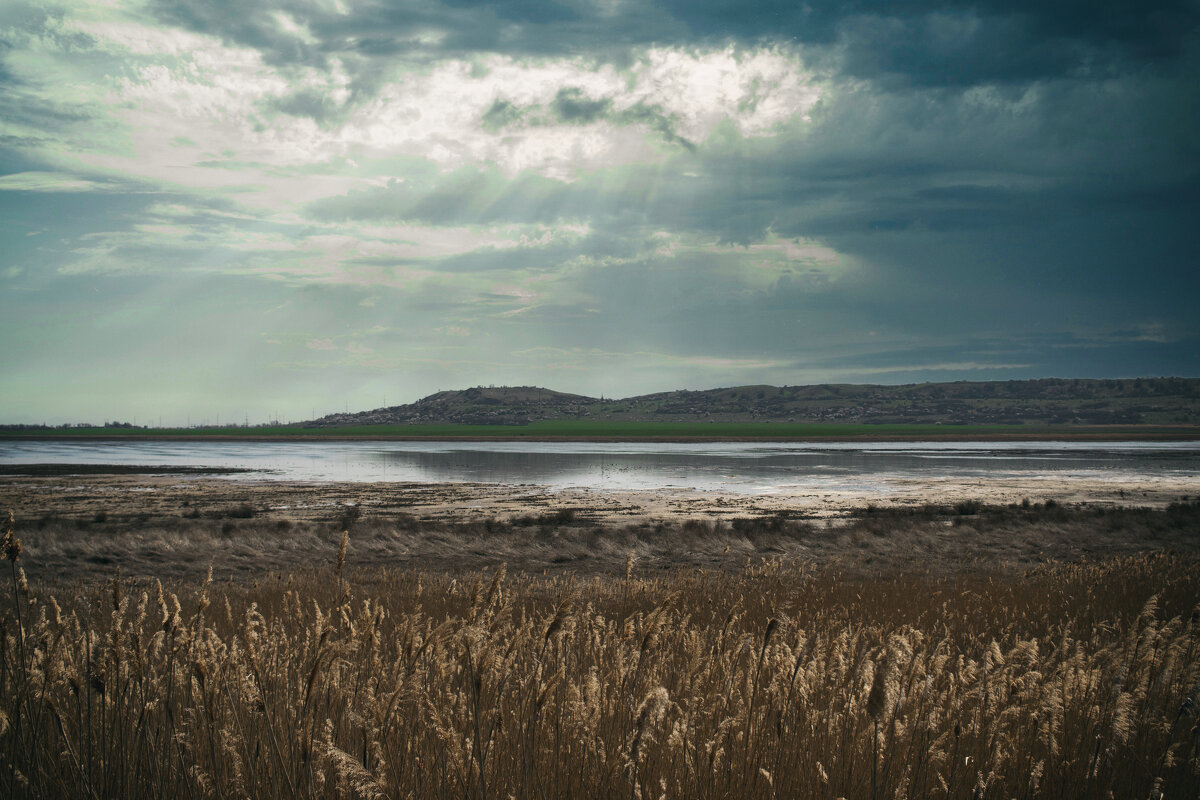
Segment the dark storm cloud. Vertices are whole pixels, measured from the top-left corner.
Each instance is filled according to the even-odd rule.
[[[500,19],[520,23],[557,24],[574,23],[581,20],[586,5],[582,3],[574,4],[552,0],[493,0],[489,2],[478,2],[474,0],[448,0],[443,4],[449,8],[471,11],[485,10]]]
[[[152,5],[159,19],[262,51],[270,63],[320,64],[332,53],[368,58],[421,57],[468,54],[480,51],[532,54],[561,54],[638,44],[676,37],[684,31],[652,4],[633,4],[615,15],[606,15],[590,3],[565,3],[548,0],[496,3],[441,3],[430,0],[396,3],[350,4],[350,13],[342,14],[330,6],[319,8],[304,2],[285,0],[249,9],[237,0],[160,0]],[[307,26],[317,43],[307,44],[283,30],[273,12],[286,12],[295,22]]]
[[[509,181],[495,172],[466,168],[425,188],[413,185],[355,194],[322,204],[322,214],[335,217],[408,218],[449,223],[621,217],[635,210],[651,224],[716,233],[722,240],[745,243],[760,237],[768,227],[796,236],[843,236],[890,230],[946,231],[1017,226],[1141,196],[1170,207],[1197,179],[1200,149],[1193,132],[1200,128],[1200,97],[1194,81],[1194,56],[1168,69],[1100,80],[1078,77],[1013,86],[880,89],[871,85],[834,83],[799,137],[708,143],[700,152],[682,154],[660,167],[586,177],[569,185],[524,174]],[[559,94],[575,103],[574,116],[645,124],[670,139],[672,121],[656,108],[640,106],[616,112],[603,99]],[[486,115],[493,126],[522,124],[533,112],[499,100]]]
[[[49,138],[67,126],[89,122],[91,115],[74,104],[49,101],[37,93],[40,77],[19,77],[6,61],[35,41],[45,46],[71,52],[85,53],[94,42],[87,34],[64,32],[54,25],[61,17],[61,12],[21,3],[0,4],[0,127],[22,127],[46,132]],[[0,142],[0,146],[30,147],[37,142],[12,140],[5,137]]]
[[[152,9],[161,21],[210,35],[260,51],[268,63],[324,64],[324,45],[311,45],[284,30],[273,12],[292,13],[299,22],[307,21],[318,13],[304,4],[284,1],[270,4],[247,4],[232,0],[165,0],[151,4]]]
[[[325,93],[311,89],[307,89],[292,93],[276,101],[272,105],[275,110],[294,116],[311,118],[318,123],[323,123],[334,119],[341,110],[341,106]]]
[[[1133,65],[1174,59],[1192,45],[1200,12],[1192,0],[1134,3],[1124,0],[1027,2],[926,0],[903,2],[865,2],[766,0],[747,4],[738,0],[674,0],[623,3],[605,12],[593,4],[541,1],[488,3],[426,2],[382,3],[353,7],[349,15],[292,0],[251,7],[229,0],[163,0],[154,6],[161,19],[260,50],[270,63],[323,64],[331,53],[361,58],[352,68],[368,70],[371,59],[468,54],[481,51],[523,54],[591,53],[614,58],[628,46],[739,42],[743,44],[793,42],[814,46],[815,59],[846,74],[918,85],[963,85],[1025,81],[1081,73],[1104,75]],[[307,43],[283,29],[274,13],[279,10],[307,28],[316,41]]]
[[[641,102],[614,115],[614,121],[623,124],[643,125],[659,134],[660,138],[666,143],[679,145],[690,151],[694,151],[696,147],[694,143],[679,135],[676,129],[676,120],[659,106]]]
[[[608,115],[612,105],[611,99],[607,98],[592,99],[586,96],[581,88],[575,87],[564,87],[558,91],[554,100],[551,105],[552,112],[559,121],[570,124],[588,124]]]
[[[1191,307],[1200,295],[1200,273],[1194,268],[1200,240],[1192,221],[1200,216],[1200,154],[1200,103],[1194,79],[1195,54],[1117,75],[1084,75],[983,87],[835,83],[800,134],[775,138],[714,140],[654,167],[612,168],[566,184],[532,175],[505,176],[494,170],[468,168],[421,185],[395,185],[322,202],[313,211],[327,219],[406,219],[449,225],[587,220],[596,231],[636,239],[655,229],[709,236],[726,243],[751,244],[773,234],[814,239],[871,266],[869,280],[822,297],[823,310],[836,309],[833,325],[854,319],[923,336],[971,336],[973,332],[1103,328],[1138,320],[1166,320],[1174,343],[1196,333]],[[815,318],[808,287],[780,285],[774,298],[760,296],[738,313],[711,303],[673,320],[682,332],[692,330],[685,317],[720,318],[766,352],[802,318]],[[1186,354],[1172,343],[1131,343],[1122,363],[1152,349]],[[659,332],[670,327],[670,302],[656,303]],[[1033,364],[1033,344],[1006,361]],[[1189,372],[1200,368],[1200,356],[1181,357]],[[1102,356],[1091,354],[1087,363],[1099,375]],[[1046,363],[1056,370],[1071,362],[1064,357]],[[1167,364],[1163,355],[1145,362]],[[761,314],[768,303],[779,311]]]
[[[1069,72],[1078,67],[1084,55],[1077,42],[1041,36],[1032,30],[1028,19],[1017,17],[980,17],[971,11],[908,18],[873,15],[847,18],[839,25],[840,69],[846,74],[904,84],[966,86],[979,83],[1028,81]]]
[[[481,119],[481,124],[484,129],[493,132],[516,123],[524,116],[524,112],[516,105],[506,100],[497,99]]]
[[[657,104],[649,104],[642,100],[631,106],[617,110],[612,97],[590,98],[580,87],[564,87],[558,91],[547,109],[538,104],[522,107],[499,97],[480,119],[481,128],[495,134],[524,124],[531,126],[554,124],[587,125],[602,121],[608,121],[620,126],[636,126],[653,132],[661,142],[694,151],[696,145],[677,133],[677,119]]]
[[[910,52],[920,61],[928,57],[919,45],[937,44],[945,35],[954,32],[953,21],[975,19],[997,29],[983,34],[976,42],[1012,43],[1042,41],[1072,42],[1097,50],[1115,48],[1135,59],[1162,58],[1176,54],[1185,45],[1197,20],[1197,6],[1189,0],[1161,0],[1136,4],[1127,0],[978,0],[899,0],[891,3],[872,0],[815,0],[803,3],[779,0],[744,3],[733,0],[663,0],[662,7],[674,18],[685,24],[693,36],[718,38],[732,36],[743,39],[788,38],[809,43],[833,43],[844,37],[874,40],[896,53]],[[901,28],[872,27],[870,21],[892,20]],[[1017,65],[1028,56],[1014,51],[1008,55]],[[897,32],[916,33],[918,38],[893,38]],[[938,32],[937,27],[947,22],[952,24]],[[988,60],[990,54],[976,54]]]

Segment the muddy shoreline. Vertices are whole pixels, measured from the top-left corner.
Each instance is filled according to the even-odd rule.
[[[0,508],[22,509],[26,516],[56,515],[68,518],[87,518],[99,514],[120,518],[193,514],[199,508],[218,515],[226,506],[249,504],[255,512],[296,522],[322,520],[332,510],[353,507],[383,517],[399,513],[429,521],[469,521],[480,518],[503,518],[570,508],[597,524],[788,514],[814,518],[837,518],[865,508],[896,509],[975,502],[990,506],[1051,501],[1065,505],[1159,508],[1200,496],[1200,485],[1193,480],[1163,477],[1128,479],[1063,476],[887,479],[868,489],[836,489],[814,486],[760,494],[678,488],[615,490],[582,487],[555,489],[534,484],[374,482],[310,482],[255,479],[253,471],[220,468],[124,467],[109,470],[97,464],[77,471],[71,466],[49,465],[53,469],[27,474],[0,475]]]
[[[439,435],[303,433],[270,435],[238,434],[107,434],[36,433],[0,434],[0,440],[61,441],[242,441],[300,442],[321,441],[507,442],[690,443],[748,442],[755,443],[904,442],[997,442],[1030,441],[1044,442],[1065,441],[1111,442],[1128,441],[1200,441],[1200,426],[1147,426],[1144,430],[1126,427],[1110,431],[1095,428],[1081,431],[976,433],[949,431],[944,433],[882,434],[877,433],[788,436],[754,436],[736,435],[688,436],[621,435],[607,436],[572,435]]]
[[[86,464],[36,463],[32,464],[0,464],[0,476],[37,477],[49,477],[91,475],[202,475],[221,476],[257,472],[253,469],[230,467],[181,466],[169,465]]]
[[[0,476],[0,512],[12,509],[25,549],[21,560],[31,577],[56,583],[99,578],[121,569],[126,576],[193,580],[212,566],[217,577],[249,579],[327,564],[334,555],[343,530],[351,531],[350,565],[357,568],[394,567],[460,572],[498,565],[538,573],[619,574],[630,552],[649,570],[734,569],[753,561],[776,558],[847,564],[866,571],[1027,567],[1050,560],[1076,560],[1156,550],[1200,552],[1200,489],[1193,481],[1158,479],[1118,482],[1082,478],[894,481],[884,491],[816,491],[753,495],[689,490],[603,491],[584,488],[553,490],[537,485],[381,483],[301,483],[196,475],[87,475]]]

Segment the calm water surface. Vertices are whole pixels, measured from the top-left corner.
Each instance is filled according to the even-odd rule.
[[[685,488],[750,493],[770,493],[800,488],[863,489],[900,479],[1089,477],[1131,480],[1151,478],[1196,479],[1200,491],[1200,442],[1106,442],[698,443],[459,442],[168,442],[115,440],[78,442],[34,441],[0,441],[0,464],[108,464],[166,466],[228,467],[257,470],[232,476],[232,480],[451,482],[534,484],[555,488],[582,487],[616,490],[629,489]]]

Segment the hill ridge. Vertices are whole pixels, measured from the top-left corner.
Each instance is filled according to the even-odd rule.
[[[1200,379],[1166,377],[1117,379],[1044,379],[887,385],[879,384],[749,385],[700,390],[674,390],[619,399],[597,398],[533,386],[483,386],[436,392],[412,403],[358,412],[332,414],[300,425],[321,428],[349,425],[460,424],[517,425],[547,420],[576,419],[617,421],[696,422],[826,422],[896,424],[1054,424],[1129,425],[1200,424]]]

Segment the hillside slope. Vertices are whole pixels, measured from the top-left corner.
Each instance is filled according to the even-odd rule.
[[[571,419],[676,422],[712,421],[731,422],[826,422],[896,424],[1034,424],[1145,425],[1200,424],[1200,379],[1170,378],[1143,378],[1114,380],[1048,379],[1022,381],[931,383],[893,386],[836,384],[774,387],[763,384],[698,391],[674,391],[614,400],[558,392],[536,387],[481,387],[436,393],[410,404],[353,413],[333,414],[304,424],[309,427],[381,424],[484,424],[519,425],[542,420]]]

